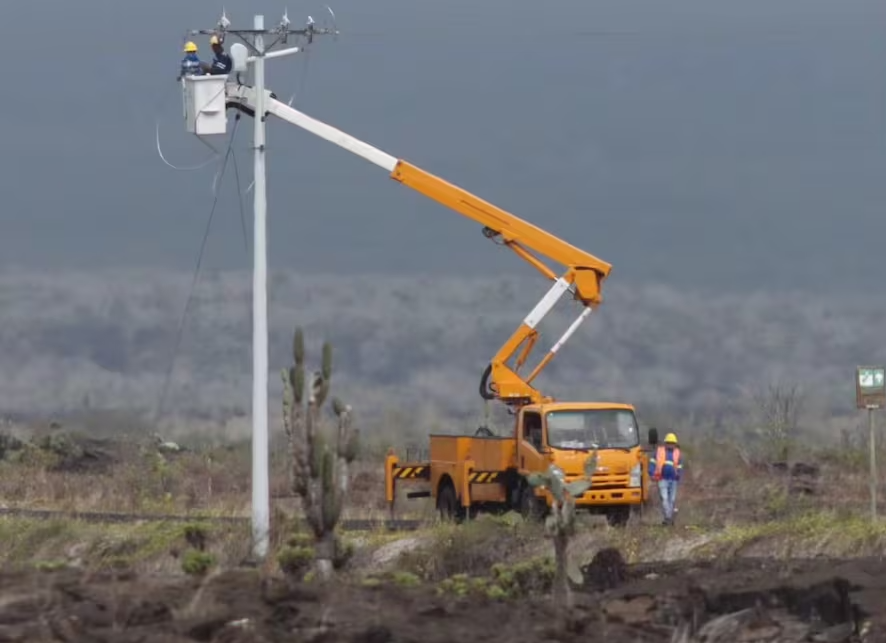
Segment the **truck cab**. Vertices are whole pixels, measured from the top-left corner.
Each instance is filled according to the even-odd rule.
[[[518,411],[515,428],[516,446],[516,471],[522,475],[545,470],[551,465],[561,469],[567,482],[584,477],[583,465],[588,456],[596,450],[598,454],[597,470],[592,479],[592,487],[575,501],[577,508],[606,515],[611,524],[622,524],[628,520],[632,508],[642,504],[648,497],[647,456],[641,445],[639,428],[634,409],[631,405],[615,403],[580,403],[559,402],[524,406]],[[523,512],[533,512],[550,505],[551,500],[547,492],[524,486],[520,491]]]

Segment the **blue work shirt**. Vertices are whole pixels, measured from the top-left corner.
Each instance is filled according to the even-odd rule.
[[[223,52],[215,54],[209,73],[212,75],[224,75],[229,74],[232,68],[232,59],[226,52]]]
[[[190,52],[185,55],[181,62],[181,71],[183,76],[188,75],[194,75],[199,76],[204,74],[200,66],[200,61],[198,56],[195,52]]]
[[[661,480],[669,480],[680,481],[683,467],[682,454],[678,446],[659,446],[649,461],[649,475],[654,481],[656,472],[660,472]]]

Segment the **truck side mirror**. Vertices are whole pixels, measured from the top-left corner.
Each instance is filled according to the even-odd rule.
[[[651,446],[655,446],[659,443],[658,431],[656,427],[651,427],[648,431],[648,442]]]

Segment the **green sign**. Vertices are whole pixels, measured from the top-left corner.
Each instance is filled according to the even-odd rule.
[[[876,366],[859,366],[856,370],[856,381],[857,403],[857,408],[879,408],[886,405],[886,367]]]
[[[859,385],[864,389],[868,389],[875,388],[882,389],[884,385],[884,380],[886,380],[886,369],[878,368],[860,368],[858,371],[858,379]]]

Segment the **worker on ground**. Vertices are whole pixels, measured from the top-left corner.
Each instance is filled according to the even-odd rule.
[[[214,53],[214,57],[212,63],[201,63],[201,67],[205,73],[212,75],[225,75],[229,74],[232,68],[232,59],[225,51],[220,37],[214,34],[210,38],[210,44]]]
[[[190,75],[196,75],[198,76],[203,74],[201,63],[197,53],[198,49],[194,42],[189,41],[184,46],[184,51],[185,55],[181,62],[181,74],[179,78]]]
[[[658,447],[649,462],[649,475],[658,485],[660,495],[663,518],[663,525],[673,525],[676,503],[677,491],[681,478],[683,463],[676,433],[670,432],[665,437],[665,444]]]

